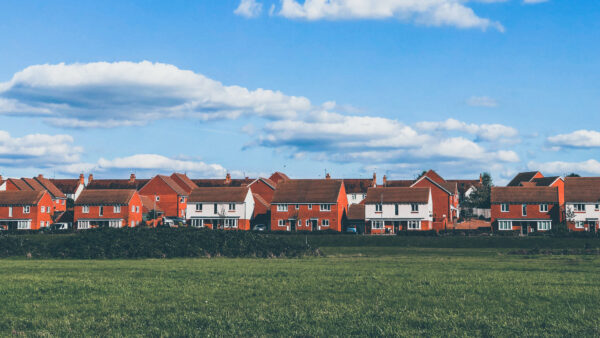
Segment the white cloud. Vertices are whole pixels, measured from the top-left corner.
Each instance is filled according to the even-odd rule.
[[[594,159],[589,160],[580,162],[567,162],[563,161],[543,162],[529,162],[527,167],[531,170],[539,170],[545,173],[559,175],[563,175],[568,174],[573,172],[581,174],[600,175],[600,162]]]
[[[46,116],[48,122],[59,126],[86,127],[110,127],[124,125],[139,125],[154,120],[168,118],[189,118],[202,120],[223,119],[233,119],[245,115],[273,118],[288,118],[312,108],[310,101],[303,97],[287,96],[280,92],[262,89],[251,90],[238,86],[228,86],[191,71],[180,69],[172,65],[144,61],[137,63],[130,62],[42,65],[31,66],[15,74],[9,82],[0,83],[0,114],[22,115],[27,114]]]
[[[591,130],[578,130],[568,134],[561,134],[554,136],[548,137],[548,142],[554,145],[564,147],[589,148],[600,147],[600,132]]]
[[[457,131],[475,135],[477,136],[478,140],[489,141],[495,141],[503,139],[508,139],[513,140],[518,135],[518,131],[512,127],[499,124],[470,124],[450,118],[445,121],[439,122],[420,122],[416,124],[416,128],[427,131]]]
[[[255,1],[257,0],[241,0],[240,4],[239,5],[234,12],[237,15],[243,16],[249,18],[253,18],[257,17],[261,14],[262,10],[262,4],[257,2]]]
[[[467,105],[475,107],[482,107],[493,108],[498,106],[498,104],[496,100],[492,98],[485,96],[473,96],[466,100]]]
[[[35,166],[40,167],[49,167],[53,165],[78,161],[79,157],[82,152],[82,148],[73,145],[74,141],[72,137],[68,135],[60,135],[32,134],[21,137],[12,137],[8,132],[0,130],[0,165],[14,167],[22,166],[31,167]]]
[[[471,8],[465,6],[464,1],[454,0],[332,0],[306,0],[302,3],[295,0],[282,0],[282,4],[278,14],[286,18],[312,20],[367,19],[383,19],[394,18],[405,21],[412,21],[418,24],[430,26],[452,26],[460,28],[476,28],[484,30],[494,28],[500,31],[504,31],[504,27],[499,23],[477,16]]]

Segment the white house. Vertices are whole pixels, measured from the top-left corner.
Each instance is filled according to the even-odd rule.
[[[376,181],[376,174],[373,174],[373,179],[343,179],[344,184],[347,196],[348,205],[357,204],[361,203],[366,197],[369,188],[377,186]]]
[[[254,200],[251,188],[247,187],[204,187],[193,189],[188,199],[186,216],[193,227],[208,227],[212,229],[243,230],[250,230],[250,222],[252,218],[254,210]]]
[[[565,199],[565,207],[568,225],[571,230],[578,231],[599,231],[600,209],[600,177],[566,177],[564,181],[565,183],[564,189]]]
[[[369,188],[365,202],[365,219],[372,233],[394,233],[401,230],[432,230],[433,216],[433,205],[431,192],[430,188],[388,187],[377,187],[375,188]]]

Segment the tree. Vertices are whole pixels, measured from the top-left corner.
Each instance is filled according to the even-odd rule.
[[[565,176],[568,177],[582,177],[578,174],[573,172],[571,173]]]
[[[475,187],[473,192],[465,199],[465,205],[472,208],[480,208],[487,209],[491,207],[491,189],[493,185],[492,177],[489,173],[485,172],[482,174],[481,185]]]

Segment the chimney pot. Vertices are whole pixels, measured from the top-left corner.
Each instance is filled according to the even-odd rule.
[[[330,179],[331,177],[329,173],[326,173],[326,179]]]
[[[228,173],[226,174],[225,183],[227,184],[231,183],[231,177],[230,173]]]
[[[130,182],[135,182],[136,178],[136,176],[133,172],[131,175],[130,173]]]
[[[44,178],[42,174],[38,174],[38,177],[39,179],[43,179]]]
[[[387,177],[385,174],[383,177],[383,185],[386,186],[387,184]]]
[[[80,184],[86,185],[85,184],[84,179],[84,175],[82,172],[79,176],[79,180]]]
[[[88,179],[88,184],[93,181],[93,174],[89,174]]]

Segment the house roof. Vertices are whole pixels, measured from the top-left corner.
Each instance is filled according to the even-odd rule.
[[[347,218],[350,220],[365,220],[365,205],[363,204],[351,204],[348,209]]]
[[[80,180],[78,179],[49,179],[49,181],[53,183],[59,190],[65,194],[75,194],[76,191],[80,184]]]
[[[281,181],[290,180],[290,178],[285,174],[281,172],[275,172],[268,178],[278,184]]]
[[[518,186],[522,182],[528,182],[532,180],[533,179],[535,175],[539,173],[538,171],[532,171],[530,172],[523,172],[519,173],[509,182],[507,186]]]
[[[558,188],[554,187],[492,187],[491,192],[491,203],[518,203],[539,202],[558,203]]]
[[[255,203],[258,203],[262,205],[266,208],[269,209],[270,207],[270,203],[267,202],[263,197],[256,193],[253,193],[253,195]]]
[[[384,204],[389,203],[429,203],[430,188],[418,188],[396,187],[377,187],[375,188],[369,188],[365,202],[365,204],[370,203],[379,203],[383,202]]]
[[[368,189],[368,188],[373,186],[373,179],[371,178],[369,179],[343,179],[344,184],[346,192],[347,193],[366,193]]]
[[[188,194],[194,189],[198,187],[186,174],[178,173],[174,173],[169,177],[185,190]]]
[[[160,179],[164,181],[178,196],[188,196],[189,194],[186,190],[174,181],[171,177],[163,175],[157,175],[154,179]]]
[[[192,179],[193,183],[197,184],[197,187],[241,187],[246,186],[254,182],[257,179],[246,178],[242,179],[230,179],[229,182],[225,179]]]
[[[54,184],[48,179],[43,177],[36,177],[35,180],[36,181],[40,184],[47,190],[49,191],[51,195],[55,198],[66,198],[65,194]]]
[[[21,179],[10,178],[6,181],[9,181],[16,186],[19,190],[24,191],[30,191],[35,190],[30,186],[25,182],[25,181]]]
[[[452,179],[450,179],[446,182],[454,183],[458,184],[457,185],[458,192],[462,195],[463,195],[472,187],[480,187],[481,183],[479,179],[473,180]]]
[[[74,221],[74,212],[72,211],[63,211],[65,212],[60,212],[60,213],[56,218],[55,222],[53,223],[73,223]]]
[[[597,203],[600,202],[600,177],[566,177],[564,191],[566,202],[593,202]]]
[[[249,187],[201,187],[193,190],[187,200],[192,203],[197,202],[244,202],[249,190]]]
[[[316,179],[312,180],[304,179],[299,179],[295,180],[283,180],[279,182],[273,196],[272,204],[279,203],[336,203],[340,192],[342,181],[340,180],[326,179]]]
[[[95,190],[102,189],[115,189],[117,190],[130,189],[140,190],[145,184],[149,182],[149,179],[137,179],[133,180],[129,179],[94,179],[87,184],[86,188]]]
[[[414,180],[387,180],[385,186],[388,187],[410,187],[414,182]]]
[[[75,202],[76,205],[109,205],[113,204],[122,205],[127,205],[136,192],[136,190],[134,189],[84,189],[78,198]]]
[[[535,178],[530,181],[534,183],[535,183],[536,186],[551,186],[556,180],[560,179],[560,176],[551,176],[553,177],[549,177]]]
[[[441,184],[446,182],[438,173],[433,170],[429,170],[422,176],[426,176],[428,177],[432,180],[436,182]]]
[[[29,190],[27,191],[0,191],[0,205],[36,205],[40,200],[46,192],[45,190],[39,190],[37,191]]]
[[[141,200],[142,204],[143,213],[148,213],[152,210],[156,210],[158,212],[164,212],[156,202],[155,204],[155,200],[148,196],[140,195]]]
[[[276,189],[277,185],[277,183],[270,179],[269,178],[259,177],[259,178],[252,182],[251,184],[259,180],[261,180],[267,184],[269,186],[274,189]]]

